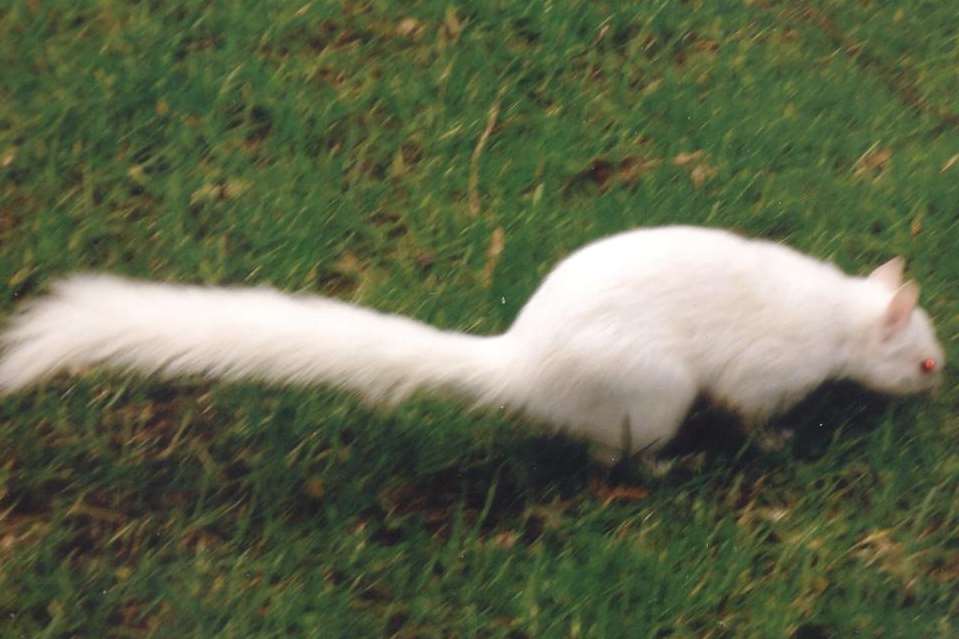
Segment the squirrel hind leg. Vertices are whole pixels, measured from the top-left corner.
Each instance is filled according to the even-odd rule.
[[[615,465],[624,458],[642,457],[646,459],[653,459],[656,453],[674,439],[698,394],[697,388],[691,379],[678,373],[669,378],[667,385],[662,384],[665,378],[661,376],[659,384],[631,393],[618,426],[595,430],[591,434],[593,457],[597,462],[607,467]]]

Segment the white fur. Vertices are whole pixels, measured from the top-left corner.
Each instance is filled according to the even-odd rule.
[[[440,331],[418,322],[323,298],[283,294],[269,289],[208,288],[136,282],[109,276],[75,276],[56,284],[51,295],[35,302],[14,318],[2,339],[7,348],[0,364],[0,391],[15,391],[65,369],[106,364],[147,374],[197,374],[226,379],[257,379],[276,383],[323,384],[354,390],[372,401],[396,402],[420,388],[452,390],[482,405],[512,408],[598,443],[605,451],[656,449],[673,437],[695,398],[703,395],[738,412],[749,424],[759,423],[790,407],[825,380],[846,378],[884,393],[901,394],[931,389],[939,379],[944,357],[926,313],[915,306],[916,284],[901,284],[902,261],[888,262],[867,278],[849,277],[833,266],[769,242],[745,239],[725,231],[676,226],[632,231],[598,241],[575,252],[553,270],[505,334],[489,338]],[[937,371],[921,372],[919,364],[928,357],[937,360]]]

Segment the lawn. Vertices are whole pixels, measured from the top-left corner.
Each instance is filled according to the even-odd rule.
[[[819,0],[525,2],[180,0],[168,2],[9,0],[0,17],[0,316],[45,291],[57,275],[93,269],[178,282],[266,284],[327,295],[456,329],[487,334],[505,329],[551,265],[585,241],[637,226],[682,222],[725,227],[787,243],[858,274],[902,254],[951,356],[959,329],[959,73],[957,10],[946,2],[880,3]],[[160,382],[96,371],[0,399],[0,637],[503,637],[795,638],[959,636],[959,397],[949,372],[939,397],[886,402],[849,388],[826,388],[780,422],[798,429],[792,444],[778,453],[758,453],[711,414],[700,415],[673,470],[661,478],[636,467],[607,478],[579,444],[437,397],[421,396],[388,413],[336,392],[185,380]]]

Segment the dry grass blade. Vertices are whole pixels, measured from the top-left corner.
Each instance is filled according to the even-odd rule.
[[[505,245],[505,230],[501,227],[497,227],[491,234],[490,242],[486,254],[486,261],[482,276],[484,287],[488,288],[491,286],[493,274],[503,252]]]
[[[496,125],[500,109],[500,98],[498,97],[490,109],[486,125],[484,130],[478,140],[475,148],[471,157],[470,172],[468,187],[469,205],[469,209],[472,216],[478,216],[481,210],[481,205],[478,187],[479,177],[479,160],[491,134]]]

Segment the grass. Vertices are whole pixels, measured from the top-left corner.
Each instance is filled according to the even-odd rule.
[[[4,315],[66,272],[94,269],[183,282],[264,283],[327,294],[448,327],[480,332],[504,330],[548,269],[574,246],[631,226],[679,222],[728,227],[788,243],[860,273],[895,254],[905,255],[952,357],[959,323],[957,111],[953,111],[959,46],[949,3],[919,2],[898,8],[823,0],[795,2],[418,2],[39,2],[14,0],[0,16],[0,299]],[[959,635],[959,420],[952,376],[938,399],[883,403],[846,388],[821,392],[784,420],[800,429],[795,447],[757,456],[736,444],[705,447],[663,479],[636,472],[616,488],[598,481],[581,446],[427,396],[386,415],[335,393],[183,381],[162,383],[97,373],[56,382],[0,401],[0,635],[7,637],[795,637],[942,637]]]

